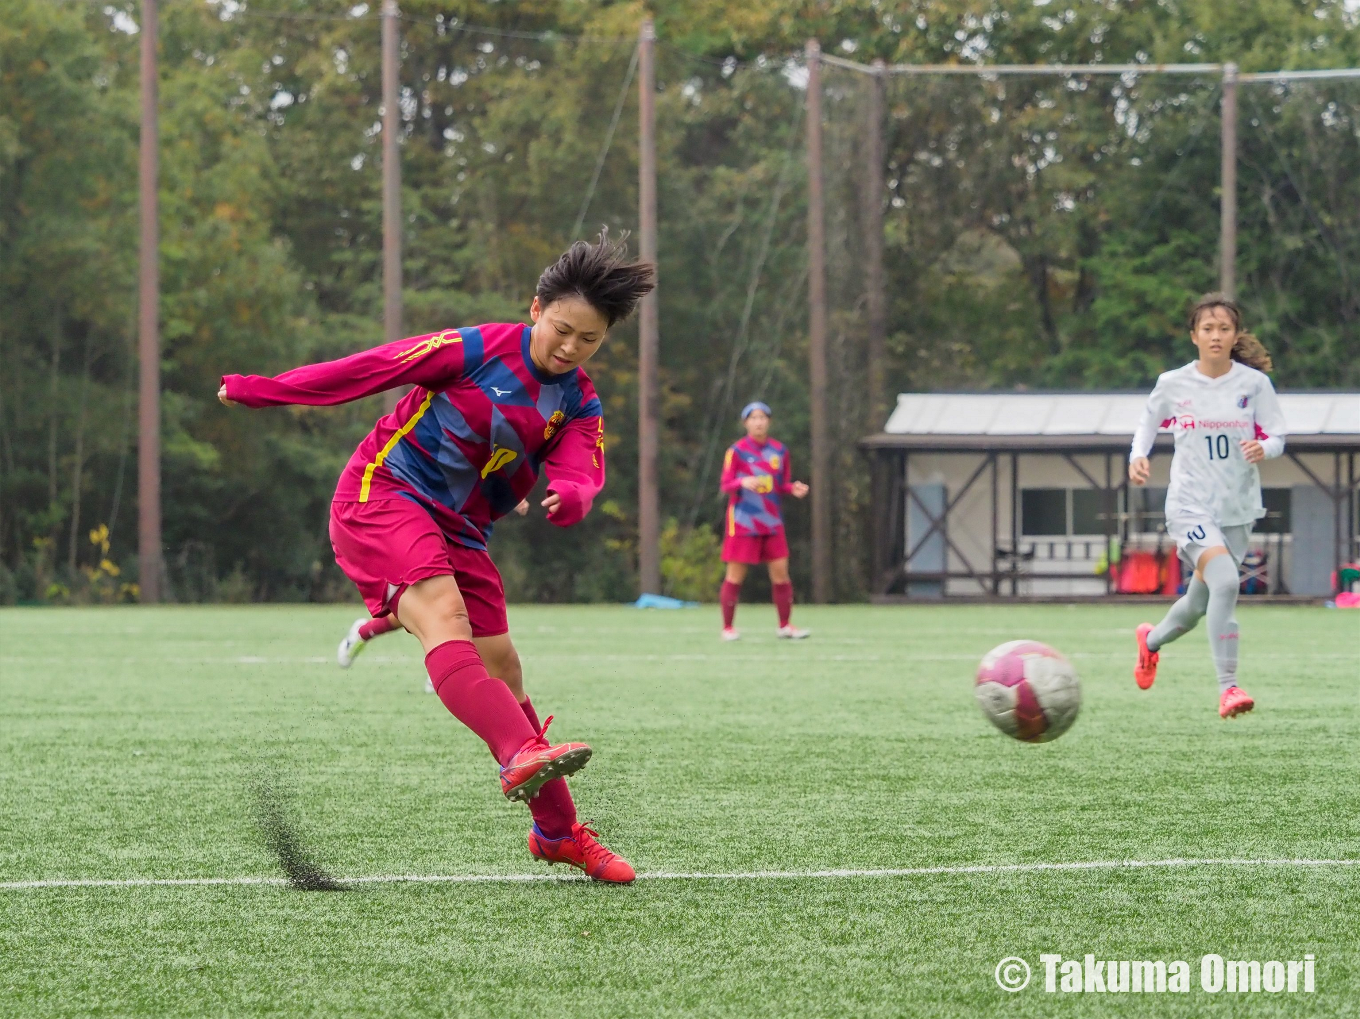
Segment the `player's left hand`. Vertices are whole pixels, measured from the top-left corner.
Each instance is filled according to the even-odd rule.
[[[546,498],[541,502],[541,506],[545,508],[549,517],[561,506],[561,496],[556,492],[548,494]],[[526,512],[527,510],[527,500],[526,502]]]
[[[224,382],[220,387],[217,395],[220,402],[224,405],[229,407],[237,405],[235,401],[228,398],[227,393],[227,388]]]
[[[808,484],[801,481],[794,481],[791,486],[790,490],[792,495],[796,498],[802,499],[807,495],[810,490]]]
[[[530,507],[527,497],[519,502],[514,509],[514,512],[521,517],[525,516],[528,512]]]
[[[1253,439],[1251,440],[1241,440],[1240,445],[1245,461],[1251,464],[1259,463],[1265,458],[1264,449],[1259,441]]]

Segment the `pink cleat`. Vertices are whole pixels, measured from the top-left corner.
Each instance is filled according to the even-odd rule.
[[[729,642],[739,640],[741,635],[739,631],[733,627],[724,627],[721,632],[721,640]]]
[[[564,863],[583,871],[594,880],[609,883],[630,884],[636,877],[634,869],[625,859],[609,850],[598,841],[597,833],[586,824],[573,823],[571,835],[554,841],[546,838],[534,824],[527,841],[532,855],[551,864]]]
[[[550,715],[537,733],[524,744],[500,770],[502,790],[507,799],[526,802],[535,796],[542,786],[553,779],[570,776],[585,766],[592,754],[591,748],[583,743],[548,744],[543,734],[554,719]]]
[[[1222,692],[1219,711],[1221,718],[1231,718],[1250,711],[1254,708],[1254,700],[1243,690],[1235,685]]]
[[[1138,626],[1136,630],[1136,636],[1138,647],[1138,661],[1134,670],[1134,677],[1139,689],[1149,689],[1155,681],[1159,658],[1159,653],[1150,651],[1147,646],[1147,637],[1154,628],[1152,624],[1144,623]]]

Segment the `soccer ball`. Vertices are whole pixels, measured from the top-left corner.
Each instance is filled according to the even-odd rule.
[[[983,714],[1000,730],[1013,738],[1028,742],[1044,742],[1054,740],[1069,729],[1079,713],[1081,698],[1080,681],[1070,662],[1054,649],[1036,641],[1018,640],[1005,643],[993,649],[982,659],[977,674],[975,692]]]

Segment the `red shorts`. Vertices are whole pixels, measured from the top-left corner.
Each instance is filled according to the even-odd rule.
[[[728,535],[724,538],[721,561],[741,563],[751,565],[764,563],[788,557],[789,551],[783,528],[769,535]]]
[[[406,498],[397,498],[366,502],[332,502],[329,532],[336,560],[343,572],[356,584],[370,613],[376,618],[394,611],[404,590],[416,582],[438,576],[453,575],[464,600],[474,637],[496,636],[509,631],[502,580],[488,553],[449,541],[424,508]]]

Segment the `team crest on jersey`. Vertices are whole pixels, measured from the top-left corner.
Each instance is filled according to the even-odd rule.
[[[462,342],[462,337],[457,329],[446,330],[423,339],[410,349],[397,355],[398,360],[404,364],[418,359],[445,345]]]
[[[1248,406],[1250,397],[1248,395],[1244,395],[1237,401],[1237,406],[1244,409]]]
[[[771,456],[768,461],[771,469],[776,471],[780,469],[781,459],[780,455],[776,453]]]
[[[543,435],[545,441],[550,439],[565,420],[566,416],[564,412],[560,410],[556,410],[551,415],[546,424]]]

